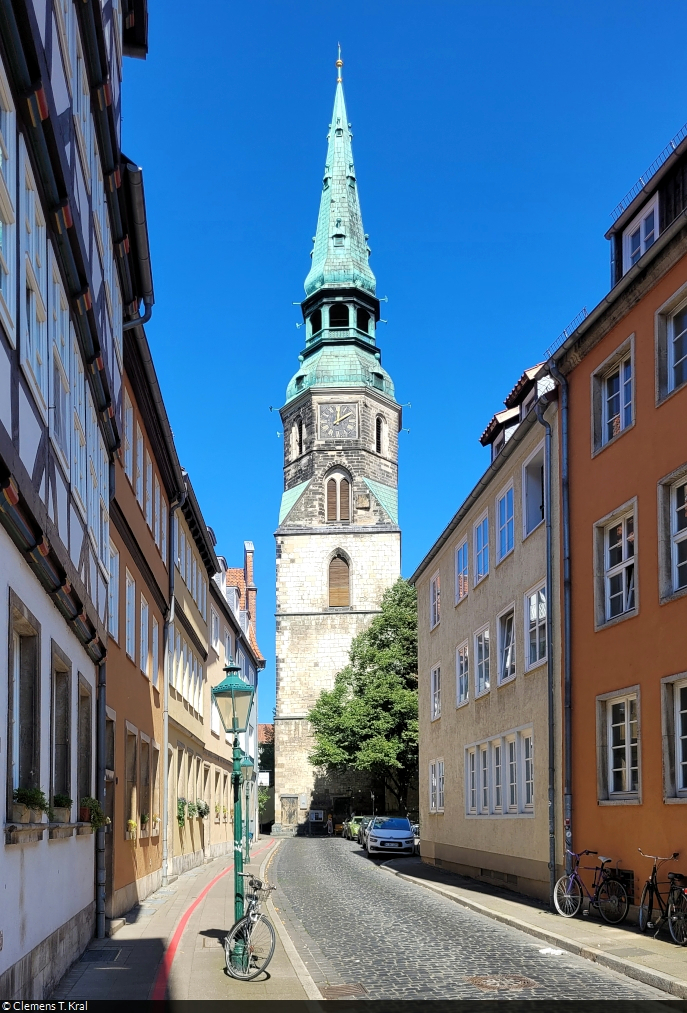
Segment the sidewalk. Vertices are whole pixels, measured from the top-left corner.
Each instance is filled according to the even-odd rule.
[[[265,974],[250,982],[242,982],[229,977],[224,970],[225,962],[222,941],[234,920],[233,867],[229,854],[180,876],[175,882],[153,894],[127,915],[125,924],[112,938],[92,941],[80,960],[72,965],[50,999],[80,1001],[102,999],[129,1000],[165,997],[169,999],[294,1000],[321,998],[321,994],[310,978],[273,910],[267,911],[277,931],[275,952]],[[252,860],[245,870],[257,873],[266,867],[279,844],[270,840],[255,842]]]
[[[597,914],[571,919],[565,919],[532,901],[424,863],[418,858],[405,858],[386,863],[382,867],[387,871],[447,897],[469,909],[537,937],[550,946],[571,952],[680,998],[687,998],[687,947],[675,946],[666,927],[656,940],[650,931],[643,936],[635,926],[628,924],[616,927],[604,923]]]

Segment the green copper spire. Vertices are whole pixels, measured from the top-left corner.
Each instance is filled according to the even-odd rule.
[[[347,116],[343,89],[341,52],[340,47],[337,62],[337,80],[333,114],[328,137],[328,148],[317,228],[312,255],[312,264],[305,281],[305,290],[307,297],[325,286],[358,287],[374,295],[376,284],[375,277],[369,266],[370,251],[363,229],[352,150],[352,136]]]

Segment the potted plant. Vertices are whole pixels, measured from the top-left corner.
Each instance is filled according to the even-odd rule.
[[[215,822],[218,823],[220,822],[221,811],[221,807],[220,804],[215,804]]]
[[[79,812],[80,822],[90,822],[93,832],[110,823],[110,818],[105,815],[99,801],[93,797],[88,796],[81,799]]]
[[[13,791],[13,821],[19,823],[40,823],[43,819],[43,813],[47,812],[49,807],[44,792],[39,788],[19,788]]]
[[[142,826],[146,826],[149,822],[149,814],[147,813],[141,813],[140,819],[141,823]]]
[[[128,839],[135,839],[137,834],[137,825],[136,821],[132,819],[127,819],[127,835]]]
[[[188,818],[190,819],[194,818],[198,816],[198,810],[197,803],[190,801],[187,805],[187,810]]]
[[[66,794],[58,793],[53,796],[53,803],[52,814],[55,822],[62,823],[69,823],[71,819],[71,815],[72,799]]]
[[[180,828],[181,828],[185,825],[187,801],[184,797],[179,797],[177,801],[177,821]]]
[[[222,807],[223,821],[226,823],[228,820],[228,811],[227,807]]]
[[[199,798],[196,803],[198,817],[202,819],[206,818],[209,814],[210,810],[209,804],[205,801]]]
[[[160,822],[160,818],[159,814],[153,813],[151,818],[152,826],[152,833],[154,834],[158,833],[159,829]]]

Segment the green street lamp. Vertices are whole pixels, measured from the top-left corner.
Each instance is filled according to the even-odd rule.
[[[235,922],[244,916],[244,881],[242,876],[243,868],[241,798],[240,786],[242,780],[241,769],[242,750],[239,745],[239,734],[246,731],[254,694],[254,687],[239,677],[240,667],[231,659],[224,669],[226,676],[224,680],[212,689],[212,697],[216,704],[226,732],[233,734],[232,775],[234,806],[234,858]],[[242,954],[236,954],[237,958],[241,959]]]
[[[245,829],[244,862],[250,861],[250,793],[254,767],[254,759],[245,753],[241,763],[241,769],[243,776],[245,787]]]

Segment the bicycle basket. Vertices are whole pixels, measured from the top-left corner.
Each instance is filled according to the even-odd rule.
[[[266,902],[272,889],[269,885],[264,884],[260,889],[251,888],[246,897],[246,901],[254,901],[256,900],[262,903]]]

